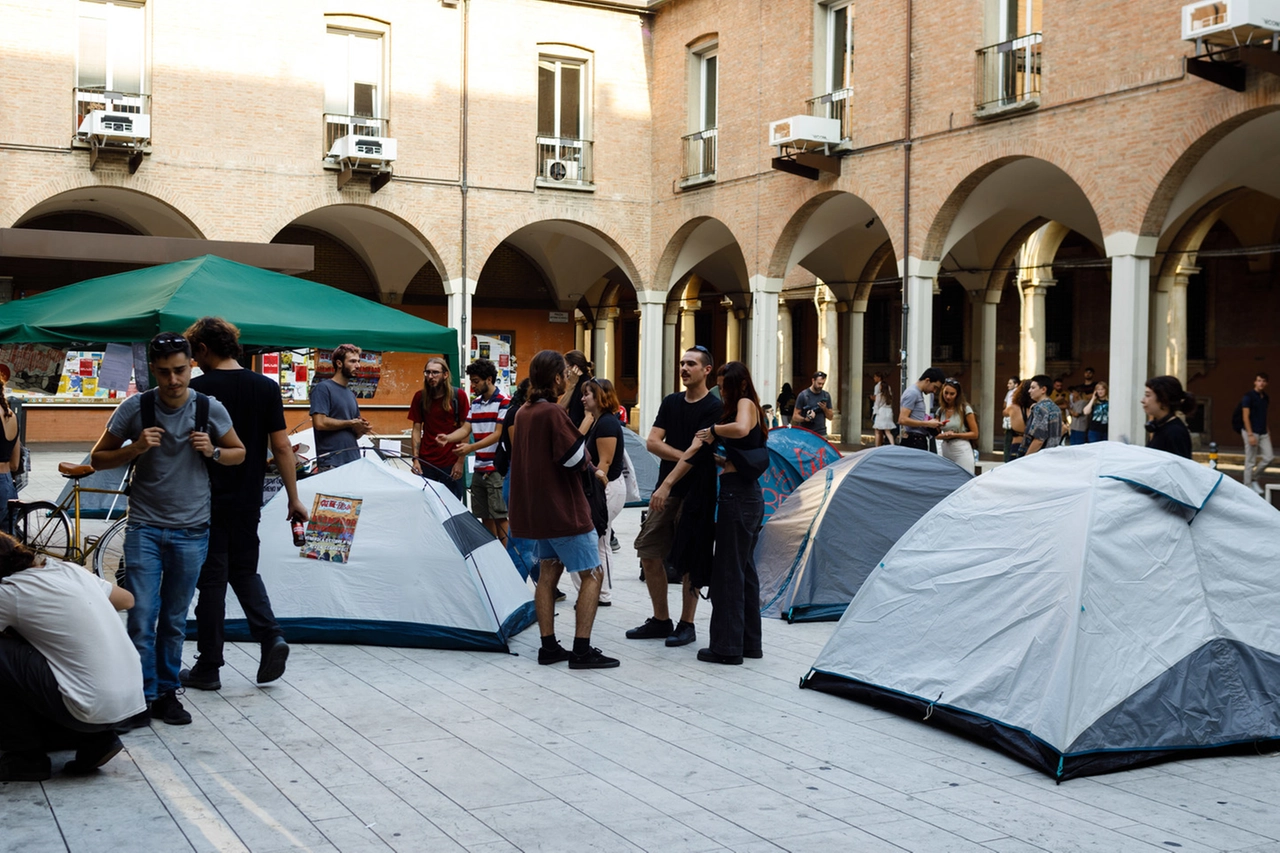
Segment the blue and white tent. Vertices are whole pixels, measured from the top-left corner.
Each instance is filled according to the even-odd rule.
[[[507,651],[509,638],[535,621],[532,595],[501,544],[441,485],[367,457],[299,481],[300,500],[313,511],[306,547],[295,546],[286,516],[286,494],[282,491],[262,509],[260,571],[276,614],[289,641],[345,643],[452,649]],[[227,596],[227,639],[249,640],[247,625],[233,593]]]
[[[925,514],[890,550],[856,595],[801,685],[892,708],[930,725],[942,725],[988,743],[1061,780],[1165,759],[1280,740],[1280,512],[1219,472],[1167,453],[1113,442],[1047,450],[973,479]]]
[[[860,451],[832,462],[802,482],[785,500],[760,532],[755,554],[760,582],[761,615],[791,621],[837,621],[861,586],[896,540],[936,504],[972,478],[964,469],[939,455],[916,449],[888,445]]]

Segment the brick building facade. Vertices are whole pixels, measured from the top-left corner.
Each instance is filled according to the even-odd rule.
[[[1280,77],[1229,52],[1234,89],[1187,72],[1198,46],[1182,38],[1178,6],[1144,0],[1050,4],[967,0],[942,6],[901,0],[815,2],[470,0],[369,0],[359,12],[294,0],[267,3],[0,1],[0,106],[0,279],[17,297],[130,266],[128,253],[141,237],[313,247],[311,277],[470,332],[510,332],[521,363],[543,346],[584,348],[647,424],[662,394],[674,387],[677,350],[696,342],[751,365],[763,398],[825,369],[845,436],[864,429],[871,371],[897,377],[902,353],[911,378],[935,362],[960,379],[979,414],[984,447],[992,446],[1005,377],[1044,372],[1076,380],[1087,365],[1112,384],[1114,437],[1142,440],[1138,398],[1147,375],[1176,373],[1206,403],[1195,432],[1230,446],[1229,413],[1256,371],[1280,362],[1276,251],[1280,241]],[[92,152],[83,117],[99,106],[150,117],[138,149]],[[839,136],[824,152],[771,145],[770,122],[800,115],[833,119]],[[115,234],[120,250],[101,257],[29,251],[35,232]],[[360,162],[349,176],[335,146],[346,136],[395,140],[394,163]],[[391,410],[407,401],[387,399],[386,428],[401,426]]]

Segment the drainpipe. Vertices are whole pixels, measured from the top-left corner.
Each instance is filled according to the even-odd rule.
[[[911,79],[912,65],[911,57],[912,41],[912,0],[906,0],[905,39],[906,43],[905,62],[905,103],[904,110],[905,124],[903,150],[904,157],[903,212],[903,254],[901,291],[902,295],[902,316],[900,350],[900,395],[907,388],[913,367],[907,363],[907,342],[909,327],[909,302],[910,214],[910,171],[912,143],[912,83]]]
[[[469,87],[469,0],[462,0],[462,63],[460,137],[460,245],[461,261],[460,265],[461,283],[463,289],[460,327],[458,331],[460,342],[459,360],[456,373],[460,376],[466,363],[466,355],[469,345],[467,337],[468,319],[468,157]]]

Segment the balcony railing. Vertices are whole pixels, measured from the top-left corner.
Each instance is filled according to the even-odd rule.
[[[980,49],[976,52],[975,105],[979,111],[989,110],[1037,101],[1041,90],[1041,33],[1033,33]]]
[[[336,140],[348,135],[358,135],[372,137],[389,137],[389,120],[362,116],[353,116],[325,113],[324,118],[324,155],[328,156]]]
[[[712,127],[682,137],[683,149],[683,169],[681,181],[685,184],[698,183],[714,180],[716,172],[716,150],[717,128]]]
[[[592,141],[574,138],[538,136],[536,140],[536,158],[538,182],[545,186],[588,187],[593,186]]]
[[[84,118],[96,110],[118,114],[149,115],[150,95],[108,90],[104,87],[78,87],[73,90],[73,134],[79,134]]]
[[[845,88],[807,100],[809,114],[815,117],[837,119],[840,123],[841,140],[851,140],[853,133],[852,120],[852,104],[853,88]]]

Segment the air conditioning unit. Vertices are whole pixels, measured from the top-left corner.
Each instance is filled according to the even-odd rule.
[[[333,160],[367,164],[380,164],[393,162],[396,158],[396,139],[369,135],[349,134],[335,140],[329,152],[329,158]]]
[[[80,136],[103,138],[109,141],[127,141],[131,142],[150,139],[150,115],[141,113],[112,112],[104,110],[91,110],[81,121],[78,131]]]
[[[556,182],[576,182],[579,177],[579,166],[578,162],[555,159],[544,160],[542,174],[544,179]]]
[[[788,118],[771,122],[769,128],[769,144],[773,146],[788,146],[794,148],[820,148],[826,145],[838,145],[841,141],[841,131],[839,119],[801,115]]]
[[[1280,0],[1203,0],[1182,6],[1182,39],[1193,41],[1202,39],[1207,43],[1230,46],[1242,45],[1266,39],[1280,31]]]

